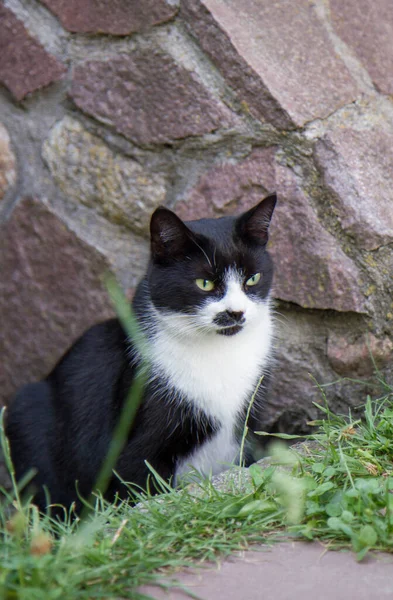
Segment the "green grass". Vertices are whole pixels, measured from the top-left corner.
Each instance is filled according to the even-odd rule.
[[[258,464],[250,468],[250,477],[237,490],[219,491],[208,481],[199,481],[178,491],[169,490],[156,497],[142,496],[140,506],[134,508],[124,503],[116,507],[97,499],[94,511],[82,523],[54,522],[46,515],[41,515],[30,505],[22,506],[16,490],[10,495],[3,494],[0,513],[0,598],[32,600],[106,598],[139,598],[137,588],[142,584],[159,580],[161,574],[175,571],[195,561],[215,560],[251,544],[272,541],[283,535],[325,541],[328,547],[351,547],[360,559],[371,549],[393,551],[393,397],[389,394],[376,401],[367,400],[362,421],[335,415],[323,406],[324,419],[314,424],[319,429],[312,439],[310,454],[301,455],[296,451],[273,447],[272,464],[263,470]]]
[[[360,560],[372,548],[391,552],[393,548],[393,398],[390,393],[384,397],[373,402],[369,396],[364,407],[363,420],[354,420],[350,417],[340,417],[333,414],[328,408],[319,407],[325,414],[325,418],[315,423],[319,428],[319,432],[314,436],[320,447],[313,450],[312,454],[303,458],[298,468],[297,476],[306,482],[307,489],[303,522],[290,530],[308,539],[319,539],[327,541],[331,547],[350,545]]]
[[[82,523],[54,523],[46,515],[40,515],[30,504],[9,515],[9,497],[3,504],[0,516],[0,597],[26,599],[139,598],[137,587],[144,583],[155,581],[157,570],[168,569],[175,571],[193,561],[214,560],[235,550],[245,548],[249,543],[264,541],[266,533],[281,522],[284,510],[278,503],[272,502],[256,513],[252,519],[240,514],[242,508],[246,507],[251,497],[240,498],[231,493],[219,493],[208,482],[199,484],[194,483],[192,490],[168,491],[163,495],[151,498],[144,496],[136,509],[124,504],[117,507],[98,501],[94,513]]]

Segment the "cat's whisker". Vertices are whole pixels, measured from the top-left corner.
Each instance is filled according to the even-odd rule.
[[[182,318],[186,319],[193,318],[198,318],[199,315],[195,313],[194,314],[190,313],[186,314],[177,314],[173,315],[174,320],[175,319]],[[169,317],[170,319],[170,316]]]
[[[216,258],[217,246],[214,247],[213,258],[213,266],[216,267]]]
[[[210,266],[213,269],[212,264],[207,254],[204,249],[200,246],[196,240],[195,239],[193,240],[197,247],[201,250]]]
[[[273,318],[277,320],[279,319],[283,321],[290,322],[287,316],[282,314],[282,313],[274,311],[271,311],[271,314]]]
[[[276,309],[272,308],[274,309],[271,309],[271,314],[276,318],[277,316],[289,322],[289,320],[287,316],[280,312]]]

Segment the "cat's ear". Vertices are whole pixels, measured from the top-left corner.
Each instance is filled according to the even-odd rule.
[[[190,245],[193,235],[192,233],[178,216],[170,210],[164,207],[158,207],[154,212],[151,218],[150,226],[151,244],[151,252],[154,259],[167,261],[173,259],[186,252],[186,250]]]
[[[256,244],[263,245],[267,244],[268,240],[268,232],[270,223],[277,200],[277,195],[274,193],[266,197],[257,205],[239,217],[236,222],[236,231],[239,237],[245,241],[252,242]]]

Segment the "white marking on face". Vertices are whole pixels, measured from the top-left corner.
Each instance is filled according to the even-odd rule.
[[[225,295],[219,300],[207,301],[200,311],[201,322],[205,325],[212,325],[216,331],[220,328],[213,323],[215,316],[221,312],[229,311],[230,312],[243,312],[246,327],[252,320],[253,322],[258,313],[257,307],[259,303],[249,298],[243,288],[243,278],[239,271],[232,269],[228,269],[225,279],[226,288]]]

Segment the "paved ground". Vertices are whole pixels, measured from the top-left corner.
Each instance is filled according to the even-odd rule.
[[[347,552],[326,552],[323,546],[317,543],[279,543],[268,550],[264,548],[260,551],[249,551],[240,556],[224,561],[219,568],[210,567],[198,572],[180,573],[176,578],[195,595],[204,600],[374,600],[393,599],[393,555],[377,554],[357,564],[354,554]],[[180,589],[173,588],[169,591],[153,587],[145,587],[140,590],[159,600],[185,600],[190,597]]]

